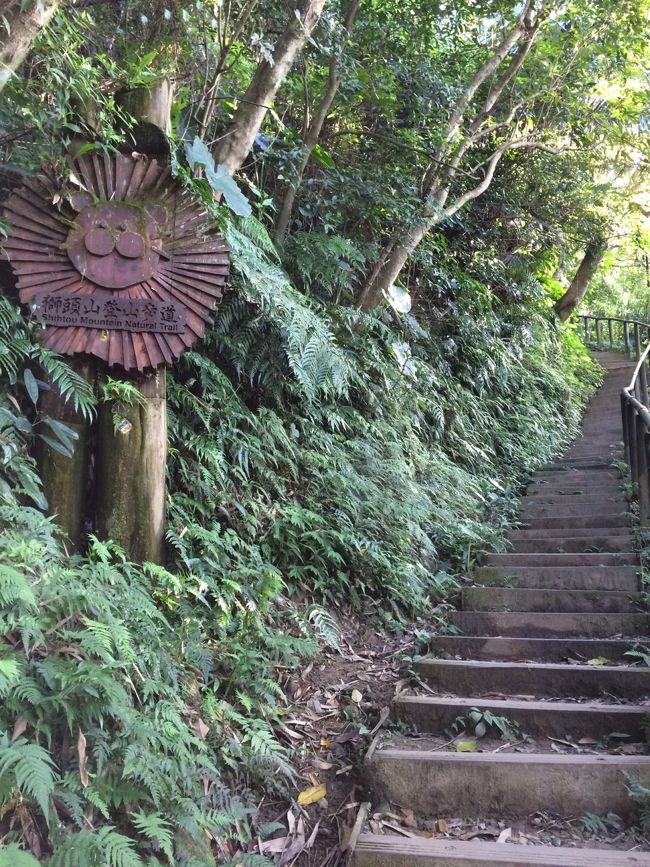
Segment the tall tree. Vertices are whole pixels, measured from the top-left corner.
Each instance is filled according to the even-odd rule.
[[[275,230],[276,241],[280,241],[287,232],[297,193],[314,150],[319,141],[325,121],[334,101],[340,82],[338,67],[340,62],[340,57],[354,24],[360,0],[350,0],[345,16],[338,43],[332,50],[328,66],[328,78],[326,88],[310,122],[307,123],[299,158],[294,174],[287,187],[276,223]],[[304,111],[309,112],[306,105]]]
[[[271,60],[264,59],[260,62],[246,91],[239,101],[239,105],[226,132],[222,135],[215,151],[215,159],[232,175],[242,166],[250,151],[278,89],[286,77],[295,58],[319,21],[326,0],[300,0],[286,28],[277,40]]]
[[[21,3],[20,0],[5,0],[0,7],[0,90],[1,91],[25,59],[36,37],[50,22],[60,4],[60,0],[39,0],[30,4]]]
[[[561,321],[566,321],[580,304],[585,296],[591,281],[606,252],[608,244],[607,239],[601,237],[596,239],[588,245],[572,280],[566,292],[555,304],[555,310]]]
[[[452,108],[438,144],[425,171],[422,183],[422,205],[419,216],[405,230],[400,228],[389,238],[357,299],[357,306],[362,309],[373,309],[395,282],[408,258],[431,229],[460,210],[465,204],[481,195],[490,185],[499,162],[508,150],[540,146],[537,137],[520,132],[517,115],[522,106],[509,89],[523,65],[538,32],[540,22],[538,5],[532,0],[527,0],[515,23],[465,85]],[[495,135],[505,130],[507,135],[480,164],[483,174],[479,181],[449,200],[454,183],[460,174],[472,177],[463,167],[464,158],[472,148],[486,141],[493,140]],[[492,82],[484,94],[483,86],[488,82]],[[505,68],[497,75],[508,58]]]

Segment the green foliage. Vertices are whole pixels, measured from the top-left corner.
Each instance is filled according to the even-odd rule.
[[[259,790],[285,796],[295,784],[291,752],[275,735],[286,709],[281,676],[324,643],[339,648],[342,628],[334,609],[351,605],[385,629],[426,611],[446,631],[445,616],[463,573],[484,549],[504,548],[504,534],[523,480],[567,444],[599,375],[572,327],[558,328],[548,302],[560,290],[549,274],[601,222],[587,151],[605,122],[583,95],[596,73],[624,75],[593,39],[576,72],[577,88],[566,114],[554,87],[541,97],[567,141],[582,135],[581,154],[510,156],[482,205],[458,215],[419,246],[402,278],[414,301],[413,314],[361,313],[350,304],[393,230],[410,227],[421,203],[419,183],[465,77],[513,14],[508,5],[453,3],[453,15],[415,3],[368,6],[339,60],[340,91],[298,195],[293,226],[278,251],[266,230],[301,150],[299,129],[309,116],[309,95],[325,92],[327,59],[342,24],[329,8],[301,63],[296,63],[257,137],[253,159],[238,183],[224,175],[205,144],[221,137],[259,57],[267,57],[288,13],[283,5],[179,3],[164,10],[140,1],[63,11],[40,39],[20,76],[5,87],[0,115],[8,185],[81,137],[113,148],[127,122],[116,108],[115,92],[171,72],[177,84],[172,133],[172,171],[219,223],[231,250],[231,288],[203,342],[185,354],[169,375],[168,568],[130,563],[114,544],[89,535],[87,551],[68,558],[57,543],[31,454],[38,437],[64,455],[75,446],[71,431],[42,410],[49,382],[90,422],[96,397],[81,376],[38,343],[40,322],[23,318],[8,296],[0,296],[0,633],[0,811],[10,827],[0,859],[33,862],[25,848],[48,853],[50,867],[150,864],[211,865],[219,852],[240,850],[232,864],[257,866]],[[561,68],[564,47],[589,27],[579,19],[574,27],[548,28],[536,68],[543,80]],[[116,378],[104,381],[96,398],[120,410],[141,401],[138,391]],[[472,708],[468,722],[476,733],[514,733],[509,720]],[[214,71],[215,112],[205,130],[198,127]],[[525,88],[538,82],[521,74],[513,86]],[[455,195],[469,180],[459,173]],[[379,57],[370,73],[366,57]]]
[[[476,738],[481,738],[489,734],[497,733],[504,739],[517,739],[521,737],[520,725],[507,717],[494,714],[488,710],[480,710],[472,707],[467,714],[458,716],[451,727],[449,732],[455,736],[463,732],[472,732]]]
[[[625,773],[626,782],[626,786],[629,798],[638,806],[640,826],[645,834],[650,830],[650,788],[644,785],[629,774]]]
[[[145,400],[140,390],[132,383],[127,380],[118,380],[108,376],[99,385],[99,402],[111,405],[111,416],[114,428],[117,433],[125,411],[133,407],[141,407],[145,406]]]
[[[159,568],[141,569],[124,561],[118,549],[92,541],[88,555],[65,560],[54,540],[50,523],[31,511],[2,506],[0,516],[5,531],[0,540],[1,581],[0,624],[6,647],[1,662],[3,700],[0,720],[0,795],[5,813],[24,803],[49,826],[55,850],[53,865],[109,864],[118,867],[143,863],[146,853],[158,853],[169,863],[213,864],[208,843],[210,835],[239,836],[237,829],[254,811],[226,793],[219,774],[227,766],[244,783],[246,776],[279,788],[290,773],[286,750],[278,744],[267,721],[258,717],[262,679],[258,673],[257,693],[243,681],[231,683],[233,701],[214,692],[229,669],[215,643],[217,628],[206,633],[205,604],[189,604],[195,579],[176,577]],[[278,641],[276,661],[291,662]],[[304,651],[310,644],[294,640],[294,650]]]
[[[39,438],[60,454],[71,455],[77,435],[72,429],[41,410],[43,394],[54,387],[71,406],[89,421],[93,416],[95,399],[89,383],[58,356],[39,345],[37,338],[40,327],[36,322],[24,320],[18,308],[0,292],[0,445],[2,452],[0,463],[0,499],[24,495],[41,508],[45,506],[33,460],[28,453],[28,446]]]
[[[587,813],[581,818],[580,822],[584,830],[591,834],[604,834],[620,830],[622,826],[621,818],[617,814],[609,813],[605,816],[601,816],[591,813]]]

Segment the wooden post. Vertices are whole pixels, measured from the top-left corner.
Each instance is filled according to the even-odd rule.
[[[637,462],[639,515],[640,526],[645,529],[648,525],[650,517],[650,495],[648,473],[647,446],[647,434],[645,430],[645,425],[638,413],[635,420],[636,426]]]
[[[596,323],[597,345],[597,349],[601,350],[602,340],[602,323],[600,319],[596,319]]]
[[[171,107],[173,95],[173,83],[163,78],[146,86],[142,86],[119,92],[116,96],[116,100],[125,111],[137,121],[135,128],[129,131],[128,136],[131,146],[149,156],[166,159],[169,157],[169,137],[171,130]]]
[[[54,450],[42,440],[37,440],[36,457],[43,486],[43,491],[48,504],[48,514],[54,517],[64,536],[64,543],[69,551],[77,549],[82,535],[85,513],[89,436],[89,423],[70,403],[66,402],[55,385],[51,383],[51,390],[43,393],[40,404],[41,413],[61,422],[73,430],[77,435],[72,456],[68,457]],[[92,359],[70,359],[69,363],[87,382],[93,378],[95,365]]]
[[[638,482],[638,456],[636,436],[637,427],[636,426],[636,411],[632,405],[628,403],[628,419],[627,428],[629,439],[629,463],[631,480],[636,485]]]
[[[97,501],[96,528],[100,538],[111,539],[120,545],[130,559],[139,562],[148,561],[160,563],[164,560],[165,471],[167,444],[166,371],[162,366],[146,375],[127,377],[140,393],[140,401],[130,406],[119,406],[108,402],[101,407],[98,421],[96,481]]]
[[[583,316],[584,337],[584,341],[586,345],[587,344],[589,335],[588,334],[588,326],[589,320],[587,316]]]
[[[613,323],[611,318],[609,319],[608,320],[608,331],[609,343],[610,349],[613,349],[614,344],[613,333]]]
[[[621,412],[624,453],[624,459],[629,468],[630,462],[629,433],[628,426],[628,402],[624,393],[622,390],[620,397]]]
[[[108,402],[100,409],[98,422],[96,488],[96,526],[99,537],[117,542],[132,561],[162,563],[164,559],[165,476],[167,445],[166,368],[162,365],[155,370],[142,375],[121,373],[120,378],[135,386],[141,396],[134,405],[120,407]],[[121,103],[138,122],[135,133],[138,150],[164,160],[171,115],[172,86],[164,80],[148,88],[138,88],[122,95]],[[119,376],[111,370],[112,377]]]
[[[638,399],[644,406],[648,406],[648,385],[646,364],[644,362],[641,366],[637,380],[638,388]],[[640,325],[634,322],[634,340],[637,361],[641,358],[642,353],[640,333]]]
[[[627,320],[623,324],[623,334],[626,354],[629,358],[630,352],[630,343],[629,324]]]

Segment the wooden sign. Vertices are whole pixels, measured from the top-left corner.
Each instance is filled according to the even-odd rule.
[[[44,318],[44,345],[62,354],[88,353],[127,370],[146,370],[174,360],[203,335],[212,321],[212,313],[223,293],[228,273],[228,250],[223,238],[210,227],[206,212],[171,177],[169,167],[140,156],[92,154],[71,161],[71,179],[65,189],[46,176],[34,179],[12,193],[3,211],[12,228],[3,249],[16,275],[21,300]]]
[[[183,333],[186,326],[185,308],[179,304],[147,300],[117,298],[107,293],[96,292],[85,298],[67,293],[48,295],[38,301],[37,309],[47,325],[64,326],[83,326],[87,328],[113,329],[134,332],[152,332],[164,334],[171,334]]]

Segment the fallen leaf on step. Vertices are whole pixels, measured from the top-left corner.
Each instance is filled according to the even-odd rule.
[[[353,689],[351,693],[351,698],[354,703],[359,704],[362,700],[362,693],[357,689]]]
[[[327,792],[325,785],[321,785],[317,786],[313,786],[299,793],[297,801],[300,806],[306,806],[317,802],[326,796]]]
[[[596,666],[601,666],[609,664],[609,659],[602,657],[596,657],[591,659],[587,660],[587,665]]]
[[[457,742],[456,747],[456,751],[461,752],[472,752],[476,751],[476,741],[472,740],[462,740]]]
[[[439,833],[444,834],[448,833],[449,829],[449,825],[445,819],[438,819],[436,822],[436,831]]]
[[[404,808],[402,811],[402,822],[405,826],[410,827],[415,827],[416,824],[414,812],[412,809]]]

